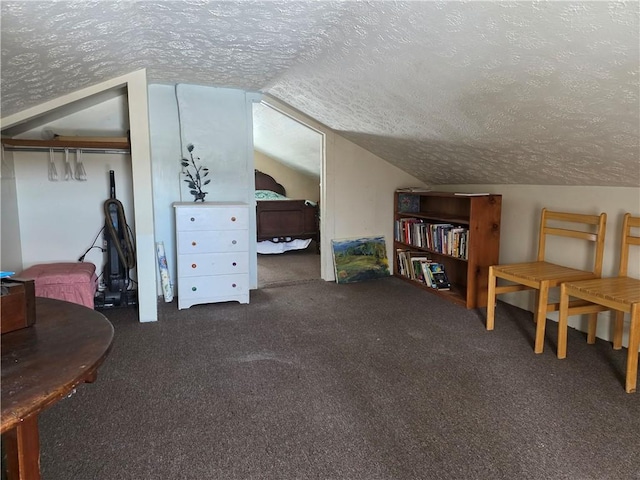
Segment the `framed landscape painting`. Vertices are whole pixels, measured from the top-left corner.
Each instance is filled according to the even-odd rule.
[[[357,282],[384,277],[390,276],[389,265],[386,253],[386,247],[384,237],[370,237],[354,239],[348,239],[332,240],[332,250],[334,263],[336,282],[340,284]]]

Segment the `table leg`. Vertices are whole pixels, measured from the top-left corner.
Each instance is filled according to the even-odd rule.
[[[94,369],[86,375],[85,380],[84,378],[85,383],[94,383],[97,379],[97,369]]]
[[[2,437],[7,461],[7,480],[40,480],[40,462],[38,420],[37,414],[22,421],[16,428],[3,433]]]

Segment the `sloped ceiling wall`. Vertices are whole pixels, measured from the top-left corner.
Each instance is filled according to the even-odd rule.
[[[639,2],[211,2],[205,1],[141,2],[2,2],[2,116],[13,113],[85,86],[141,68],[147,68],[150,83],[192,83],[262,91],[280,99],[429,184],[476,183],[640,186]]]
[[[261,153],[279,161],[287,167],[306,175],[316,177],[320,183],[323,148],[323,140],[321,134],[303,125],[263,103],[253,105],[253,121],[254,149]]]

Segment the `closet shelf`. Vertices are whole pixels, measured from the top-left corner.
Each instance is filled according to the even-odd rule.
[[[27,148],[50,149],[62,149],[66,148],[71,149],[91,149],[114,150],[123,150],[130,151],[130,142],[125,138],[120,139],[112,137],[103,139],[96,137],[85,138],[79,137],[72,139],[67,137],[48,140],[22,139],[2,138],[2,145],[9,147],[14,147],[17,149]]]

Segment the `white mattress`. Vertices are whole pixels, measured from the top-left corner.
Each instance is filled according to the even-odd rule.
[[[283,253],[290,250],[299,250],[307,248],[312,240],[310,239],[295,239],[295,240],[275,242],[271,241],[263,241],[257,242],[257,253],[264,254],[276,254]]]

